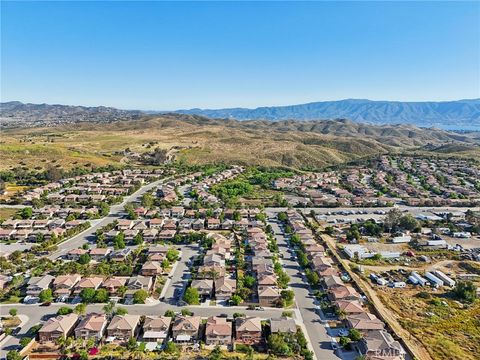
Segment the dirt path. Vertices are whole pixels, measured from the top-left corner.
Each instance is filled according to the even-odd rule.
[[[381,317],[383,321],[385,321],[397,336],[402,339],[410,351],[417,359],[428,360],[433,360],[433,359],[421,342],[420,342],[401,326],[393,312],[387,307],[383,303],[374,290],[370,285],[354,272],[350,270],[350,262],[341,258],[337,252],[336,244],[333,238],[326,234],[322,234],[322,238],[334,255],[338,262],[340,262],[355,282],[364,293],[376,309]],[[377,270],[382,267],[373,267]],[[385,267],[387,270],[393,267]]]

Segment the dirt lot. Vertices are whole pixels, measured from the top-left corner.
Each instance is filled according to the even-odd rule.
[[[421,290],[415,289],[402,289],[402,291],[396,291],[392,289],[384,288],[377,290],[378,295],[383,303],[392,310],[399,323],[406,329],[419,341],[423,344],[433,359],[450,360],[472,360],[477,359],[480,352],[480,300],[477,299],[476,303],[467,307],[449,298],[446,292],[431,292],[427,299],[418,296]]]

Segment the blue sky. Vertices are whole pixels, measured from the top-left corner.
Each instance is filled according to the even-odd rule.
[[[1,101],[19,100],[24,102],[114,106],[122,108],[166,110],[197,107],[206,108],[296,104],[305,102],[351,98],[367,98],[377,100],[445,100],[480,97],[480,2],[45,2],[2,2],[1,21]]]

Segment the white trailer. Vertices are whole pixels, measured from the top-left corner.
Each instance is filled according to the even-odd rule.
[[[436,276],[444,282],[444,284],[449,285],[447,286],[454,287],[456,283],[456,282],[441,271],[440,270],[436,270],[434,271],[433,272],[435,276]]]
[[[418,284],[422,286],[425,286],[429,284],[428,280],[427,280],[416,272],[415,271],[410,275],[412,276],[416,279]]]
[[[378,285],[383,286],[387,285],[388,283],[388,281],[386,279],[379,277],[376,281]]]
[[[404,288],[406,287],[406,283],[402,281],[396,281],[398,282],[394,282],[393,285],[394,288]]]
[[[444,282],[432,273],[430,272],[426,272],[425,275],[426,278],[430,280],[433,284],[438,287],[442,287],[444,286]]]
[[[418,280],[412,275],[411,274],[408,278],[408,279],[412,284],[416,285],[418,284]]]

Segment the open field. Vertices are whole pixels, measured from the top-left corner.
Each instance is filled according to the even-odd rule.
[[[393,313],[401,325],[411,333],[416,339],[422,343],[433,358],[449,360],[464,359],[477,359],[480,352],[480,300],[476,301],[473,305],[466,307],[448,298],[445,293],[438,292],[425,299],[418,296],[419,291],[402,289],[401,291],[390,289],[383,289],[378,291],[378,295],[382,301]]]
[[[436,130],[432,131],[404,126],[389,126],[381,127],[341,121],[297,122],[288,121],[275,123],[259,121],[242,122],[230,120],[215,120],[196,116],[178,115],[166,115],[159,117],[148,117],[133,121],[120,121],[109,123],[82,123],[44,128],[26,128],[5,130],[1,139],[0,154],[2,158],[1,170],[20,166],[39,169],[54,165],[66,169],[81,166],[102,166],[110,164],[118,165],[128,161],[124,152],[127,148],[131,153],[139,154],[158,148],[171,150],[174,146],[177,160],[193,164],[216,163],[236,163],[242,165],[282,166],[300,169],[317,168],[363,158],[382,153],[419,150],[426,152],[422,147],[427,144],[440,144],[456,142],[463,145],[461,154],[467,156],[479,150],[475,139]],[[452,153],[448,147],[440,153],[450,157]]]
[[[0,221],[6,220],[7,219],[11,217],[15,214],[17,213],[18,209],[12,208],[4,208],[0,207]]]

